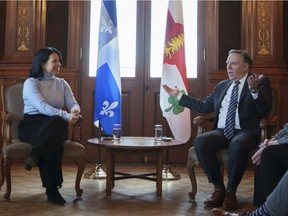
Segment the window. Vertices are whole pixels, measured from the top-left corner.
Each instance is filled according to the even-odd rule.
[[[135,72],[136,64],[136,34],[137,6],[137,1],[127,0],[116,0],[117,8],[118,36],[119,41],[120,69],[121,77],[135,77],[136,71]],[[151,5],[152,14],[151,15],[151,40],[150,63],[150,77],[155,78],[161,77],[163,61],[164,40],[165,36],[168,4],[168,0],[152,0]],[[197,75],[197,1],[186,0],[182,0],[183,4],[184,29],[185,33],[185,52],[186,58],[187,76],[194,79]],[[91,1],[90,49],[89,68],[89,76],[95,76],[97,68],[98,40],[99,23],[100,15],[101,1]]]

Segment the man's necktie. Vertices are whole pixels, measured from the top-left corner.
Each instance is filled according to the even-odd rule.
[[[235,119],[236,111],[238,100],[238,86],[240,83],[240,81],[235,81],[234,84],[234,86],[232,90],[230,101],[227,113],[225,125],[224,134],[227,139],[229,139],[234,135],[235,123]]]

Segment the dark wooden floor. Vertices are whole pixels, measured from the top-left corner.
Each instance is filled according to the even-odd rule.
[[[45,191],[42,187],[37,167],[30,172],[24,170],[23,165],[14,164],[12,172],[12,192],[10,201],[5,201],[3,195],[6,188],[5,183],[0,192],[0,215],[3,216],[40,216],[72,216],[109,215],[185,215],[209,215],[209,210],[204,208],[203,203],[205,199],[209,197],[213,191],[213,187],[208,182],[201,168],[197,168],[198,193],[195,201],[189,201],[187,193],[191,188],[190,182],[184,165],[176,165],[171,167],[172,170],[181,175],[181,179],[173,181],[163,181],[163,187],[162,198],[156,198],[156,183],[152,181],[148,181],[140,179],[132,179],[116,181],[111,197],[106,197],[105,192],[105,179],[98,180],[82,179],[81,186],[85,190],[81,199],[76,199],[74,187],[74,183],[76,168],[71,164],[66,163],[63,165],[64,181],[63,187],[59,191],[68,203],[64,206],[56,206],[51,204],[46,201]],[[253,170],[247,170],[237,192],[239,207],[236,212],[240,211],[244,208],[250,210],[254,209],[252,205],[253,187]],[[135,173],[154,171],[154,166],[141,164],[122,164],[116,166],[116,170]],[[87,163],[85,173],[89,172],[95,165]]]

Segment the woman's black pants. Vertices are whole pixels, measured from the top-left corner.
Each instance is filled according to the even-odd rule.
[[[281,145],[273,145],[265,147],[261,154],[261,160],[259,165],[255,166],[254,193],[253,205],[259,207],[265,202],[267,198],[275,188],[281,179],[288,169],[288,144],[283,144]]]
[[[63,182],[62,167],[63,145],[63,141],[67,139],[68,128],[68,124],[66,120],[59,116],[48,116],[40,114],[35,115],[31,115],[25,114],[23,119],[20,123],[18,128],[19,134],[19,139],[32,145],[32,149],[31,156],[37,159],[41,178],[43,187],[57,187],[61,186]]]

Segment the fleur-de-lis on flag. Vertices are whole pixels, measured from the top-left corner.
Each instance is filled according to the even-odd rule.
[[[100,115],[109,115],[107,116],[112,117],[114,116],[114,112],[113,109],[114,109],[118,106],[118,102],[117,101],[113,102],[109,105],[109,102],[108,101],[104,101],[103,103],[102,112],[101,110]]]
[[[101,25],[100,30],[102,32],[106,32],[110,34],[112,34],[112,30],[113,26],[112,20],[110,19],[108,20],[104,18],[106,17],[101,16],[100,23],[101,21]]]

